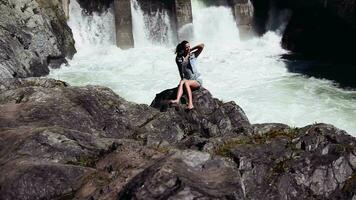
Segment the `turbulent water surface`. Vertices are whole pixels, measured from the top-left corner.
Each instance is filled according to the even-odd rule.
[[[234,101],[243,108],[252,123],[279,122],[299,127],[316,122],[330,123],[356,136],[356,92],[344,90],[337,87],[330,81],[305,77],[300,75],[287,72],[284,62],[278,58],[285,52],[280,46],[280,35],[270,32],[259,38],[254,38],[243,42],[238,39],[238,32],[231,12],[228,8],[220,7],[206,7],[198,2],[193,0],[193,14],[194,24],[190,26],[194,31],[194,38],[190,38],[192,45],[203,42],[207,45],[199,58],[199,69],[203,77],[204,86],[216,97],[225,101]],[[155,19],[146,19],[135,0],[132,0],[132,10],[135,48],[128,50],[121,50],[115,46],[114,23],[113,16],[110,11],[99,16],[85,17],[81,15],[81,11],[76,1],[71,1],[70,10],[70,23],[75,39],[78,52],[68,66],[64,66],[60,69],[51,71],[49,76],[66,81],[73,85],[101,85],[110,87],[121,96],[128,100],[140,103],[150,104],[156,93],[176,86],[179,80],[179,75],[174,60],[174,53],[175,41],[170,26],[169,19],[166,13],[157,13],[156,18],[164,29],[163,34],[166,38],[158,44],[150,38],[149,30],[151,25],[155,23]]]

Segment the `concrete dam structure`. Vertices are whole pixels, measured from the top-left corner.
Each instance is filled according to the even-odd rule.
[[[172,0],[168,1],[156,0],[109,0],[114,15],[115,21],[116,45],[122,49],[126,49],[135,47],[135,44],[133,30],[133,22],[132,9],[138,9],[134,6],[139,6],[142,11],[147,17],[151,18],[160,13],[165,13],[169,19],[169,28],[174,33],[174,37],[176,41],[187,39],[193,34],[192,26],[188,26],[193,23],[192,0]],[[224,6],[230,8],[235,19],[236,25],[238,26],[240,39],[244,39],[250,37],[252,28],[253,8],[250,0],[219,0],[215,1],[207,2],[213,6]],[[155,27],[150,27],[151,31],[149,34],[151,38],[159,43],[166,42],[167,38],[163,38],[163,35],[156,34],[163,28],[155,23],[148,24]],[[69,6],[70,0],[61,0],[66,17],[69,18]],[[103,5],[97,5],[97,7],[101,7]],[[158,19],[162,21],[164,19]]]

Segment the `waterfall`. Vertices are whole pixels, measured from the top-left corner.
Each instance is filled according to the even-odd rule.
[[[194,37],[194,41],[203,41],[208,44],[215,46],[230,44],[236,44],[239,40],[239,33],[231,8],[220,6],[213,6],[209,7],[205,4],[197,0],[192,0],[193,21]]]
[[[70,16],[68,24],[72,29],[73,35],[76,42],[76,48],[79,49],[85,48],[89,46],[111,45],[115,45],[116,38],[115,31],[115,23],[113,11],[111,8],[107,11],[100,14],[95,12],[90,16],[83,14],[81,7],[76,0],[70,1]],[[168,13],[164,9],[150,14],[145,14],[142,10],[137,0],[131,0],[131,10],[132,16],[133,32],[135,47],[145,47],[155,45],[172,45],[175,41]]]
[[[252,123],[279,122],[299,127],[316,122],[330,123],[351,133],[356,133],[356,126],[354,122],[356,114],[356,92],[344,90],[336,87],[331,81],[305,77],[288,72],[284,62],[279,59],[281,54],[286,53],[280,46],[281,35],[269,31],[264,36],[244,41],[239,41],[239,32],[230,8],[204,5],[197,0],[192,0],[193,23],[181,29],[194,29],[194,35],[189,40],[192,46],[200,42],[207,44],[198,59],[198,69],[202,76],[204,85],[215,97],[225,101],[234,101],[243,108]],[[128,50],[122,50],[115,45],[115,34],[114,17],[111,10],[100,15],[96,13],[92,16],[83,15],[79,6],[76,1],[72,0],[70,6],[70,16],[69,25],[72,29],[78,52],[70,62],[68,67],[63,66],[59,69],[51,70],[49,77],[59,79],[74,85],[101,85],[109,87],[125,99],[139,103],[150,104],[156,93],[176,86],[180,79],[175,62],[174,48],[176,43],[167,12],[162,10],[155,13],[145,13],[140,7],[136,0],[132,0],[131,9],[133,21],[133,31],[136,47]]]
[[[141,8],[137,0],[131,0],[131,8],[133,24],[133,34],[135,43],[135,47],[143,47],[155,45],[172,45],[174,40],[174,35],[172,30],[170,21],[169,16],[166,10],[158,10],[152,13],[145,13]]]
[[[114,45],[116,36],[115,35],[115,26],[114,17],[112,9],[109,9],[105,12],[101,14],[97,13],[94,13],[90,16],[83,14],[82,10],[80,6],[76,0],[71,0],[69,7],[69,13],[70,17],[68,23],[72,30],[75,41],[75,45],[78,50],[85,48],[89,46]]]
[[[238,29],[235,22],[231,9],[223,6],[217,7],[208,7],[197,0],[192,0],[193,20],[193,24],[189,24],[181,29],[181,33],[185,29],[194,29],[194,34],[193,38],[186,38],[195,41],[203,41],[208,44],[220,45],[223,43],[228,44],[235,43],[239,41]],[[76,44],[77,49],[84,48],[89,45],[91,46],[106,45],[115,45],[115,28],[114,15],[112,9],[100,14],[94,13],[90,16],[83,14],[79,4],[75,0],[70,2],[70,18],[68,23],[72,30]],[[137,0],[131,0],[131,6],[133,33],[135,47],[143,47],[159,45],[168,46],[174,46],[176,42],[176,34],[173,33],[169,16],[167,11],[163,9],[150,13],[145,13],[141,8]]]
[[[132,17],[133,35],[134,39],[135,47],[144,47],[150,44],[149,37],[149,32],[147,28],[146,28],[143,11],[142,10],[137,1],[138,0],[131,0],[131,9]]]

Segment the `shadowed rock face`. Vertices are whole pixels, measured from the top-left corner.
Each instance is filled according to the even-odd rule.
[[[83,9],[86,14],[92,14],[93,12],[97,12],[101,13],[108,9],[110,6],[114,1],[115,0],[77,0],[80,5]]]
[[[353,61],[353,57],[351,49],[355,47],[356,41],[354,36],[356,32],[356,1],[353,9],[348,7],[342,8],[339,6],[340,2],[337,4],[329,1],[326,5],[319,4],[315,4],[297,7],[295,8],[289,24],[287,26],[282,39],[282,46],[287,49],[297,53],[302,53],[309,56],[331,60],[340,59],[347,62]],[[347,14],[346,12],[350,12],[351,10],[355,16],[353,19],[345,18]]]
[[[4,0],[0,2],[0,11],[1,15],[0,22],[0,78],[22,77],[41,76],[49,74],[49,67],[59,67],[62,63],[66,62],[65,57],[71,58],[76,51],[74,47],[74,42],[70,28],[67,25],[61,2],[58,0]]]
[[[328,60],[346,60],[349,62],[354,61],[353,54],[350,50],[354,48],[356,41],[354,36],[356,33],[356,1],[354,0],[303,0],[298,1],[294,0],[252,0],[255,10],[254,23],[255,29],[258,34],[262,34],[270,29],[274,30],[284,23],[289,22],[283,34],[282,42],[282,46],[286,49],[296,53],[300,53],[315,58],[320,58]],[[291,13],[290,19],[283,17],[290,15],[283,14],[287,8]]]
[[[193,92],[195,110],[187,112],[184,105],[169,106],[166,101],[175,97],[175,89],[170,89],[157,94],[151,106],[137,104],[126,101],[107,88],[97,86],[73,87],[61,81],[50,79],[30,78],[26,79],[0,79],[0,174],[0,199],[350,199],[355,198],[356,184],[355,178],[356,160],[355,139],[331,125],[323,124],[316,124],[300,128],[292,128],[283,124],[250,124],[242,109],[232,102],[225,103],[213,98],[207,90],[202,88]],[[180,103],[185,103],[185,95]]]

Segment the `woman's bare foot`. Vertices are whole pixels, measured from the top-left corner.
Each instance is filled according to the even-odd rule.
[[[188,105],[187,109],[190,110],[194,109],[194,106],[192,105]]]
[[[178,100],[176,99],[172,100],[170,100],[169,103],[171,104],[178,103]]]

